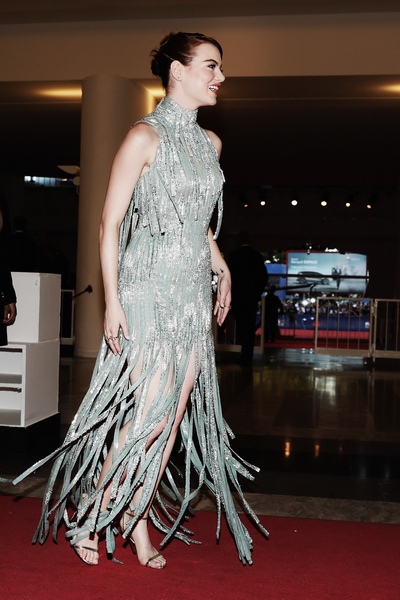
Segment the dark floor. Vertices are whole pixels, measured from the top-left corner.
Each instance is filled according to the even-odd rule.
[[[259,512],[274,514],[292,514],[308,516],[400,522],[400,443],[400,363],[387,361],[371,365],[361,358],[317,355],[309,348],[271,348],[254,360],[253,368],[240,368],[234,354],[217,354],[218,371],[225,418],[237,436],[231,444],[243,458],[261,468],[254,482],[244,482],[244,490],[253,498]],[[87,388],[94,363],[93,359],[77,359],[63,357],[60,366],[60,400],[61,438],[65,432]],[[38,457],[31,451],[1,455],[0,475],[16,475]],[[46,476],[45,472],[38,472],[33,488],[38,492]],[[27,482],[21,493],[27,493]]]
[[[262,470],[251,489],[256,492],[365,500],[400,501],[400,372],[396,363],[367,364],[362,358],[319,356],[309,349],[286,349],[269,349],[262,359],[255,360],[253,369],[242,369],[220,357],[219,372],[225,417],[236,434],[234,446],[243,457],[257,464]]]

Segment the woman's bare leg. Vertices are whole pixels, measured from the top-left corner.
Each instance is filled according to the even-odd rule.
[[[157,489],[168,462],[175,443],[180,424],[186,409],[187,403],[194,384],[194,353],[192,353],[187,372],[182,388],[175,418],[168,441],[164,449],[160,471],[155,490]],[[147,519],[151,501],[149,507],[135,526],[130,536],[135,544],[139,563],[158,569],[163,568],[166,562],[162,555],[148,562],[156,555],[157,551],[152,544],[149,536]],[[76,545],[75,550],[86,563],[96,565],[99,561],[98,549],[99,541],[99,533],[92,533]],[[158,373],[153,379],[149,387],[147,398],[142,417],[143,422],[153,399],[158,389],[159,379]],[[100,487],[112,465],[112,452],[109,452],[103,464],[97,487]],[[104,490],[100,510],[105,511],[110,501],[111,491],[109,485]],[[151,446],[163,430],[166,424],[162,424],[154,430],[147,443],[147,449]],[[121,429],[119,436],[119,444],[121,448],[124,446],[130,425],[128,422]],[[143,490],[139,488],[133,498],[133,505],[137,506]],[[122,527],[129,519],[122,517],[121,522]],[[132,380],[136,379],[137,373],[132,372]]]
[[[181,391],[175,418],[168,440],[164,449],[160,470],[154,494],[158,488],[160,482],[172,452],[176,439],[180,424],[184,415],[189,397],[194,385],[194,360],[192,355]],[[166,564],[165,558],[160,555],[153,559],[158,553],[152,544],[149,535],[147,518],[149,513],[151,501],[142,518],[133,529],[130,535],[135,544],[139,563],[157,569],[164,568]],[[138,489],[133,498],[133,505],[137,506],[141,498],[142,488]],[[148,447],[153,443],[160,433],[159,430],[150,441],[149,439]],[[147,562],[152,559],[150,563]]]
[[[83,561],[90,565],[97,565],[99,561],[98,547],[99,545],[99,532],[89,533],[88,538],[85,538],[74,545],[74,549]],[[98,489],[104,480],[112,465],[112,452],[109,452],[103,464],[97,487]],[[100,510],[105,511],[110,502],[111,490],[109,485],[104,490]],[[129,423],[120,429],[119,441],[122,447],[125,442],[129,426]]]

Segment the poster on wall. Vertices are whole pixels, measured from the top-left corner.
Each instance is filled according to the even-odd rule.
[[[305,252],[287,251],[287,284],[290,288],[307,291],[317,291],[323,293],[352,294],[365,294],[367,283],[367,259],[366,255],[354,253],[322,252]]]

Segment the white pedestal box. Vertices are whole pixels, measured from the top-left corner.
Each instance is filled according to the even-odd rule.
[[[31,451],[36,447],[53,446],[46,448],[46,452],[57,447],[59,434],[58,392],[59,372],[59,347],[61,280],[60,275],[54,274],[13,272],[12,275],[17,297],[17,317],[15,323],[8,328],[8,346],[0,346],[0,451]]]
[[[58,339],[36,343],[11,344],[0,347],[0,426],[27,427],[44,419],[54,416],[58,413],[59,347]]]
[[[57,274],[12,272],[13,282],[17,297],[17,318],[14,324],[8,328],[8,337],[9,343],[18,342],[39,342],[58,339],[59,334],[61,288],[61,276]]]

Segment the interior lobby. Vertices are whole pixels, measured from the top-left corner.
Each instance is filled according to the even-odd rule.
[[[400,299],[400,216],[399,211],[400,121],[400,8],[395,0],[356,0],[340,1],[240,0],[197,3],[181,0],[174,3],[109,0],[94,10],[90,1],[36,2],[34,8],[19,0],[5,0],[0,5],[0,55],[0,106],[0,191],[11,217],[26,215],[33,235],[47,229],[57,238],[74,274],[73,283],[77,294],[91,285],[94,291],[76,299],[74,352],[61,352],[59,376],[60,435],[62,439],[88,387],[102,331],[103,300],[97,246],[97,232],[111,161],[126,129],[155,105],[161,94],[157,82],[150,78],[149,52],[168,31],[201,31],[219,40],[224,48],[224,71],[227,77],[215,110],[200,110],[199,123],[217,132],[225,145],[221,162],[226,178],[224,220],[218,244],[227,256],[234,247],[238,229],[248,229],[255,247],[266,253],[298,249],[335,247],[345,251],[368,255],[369,283],[367,294],[372,298]],[[306,339],[291,346],[277,341],[254,359],[253,368],[240,368],[235,352],[217,351],[217,362],[224,416],[235,434],[233,449],[261,470],[253,482],[243,483],[250,502],[257,514],[400,524],[400,372],[398,359],[369,360],[362,356],[319,355]],[[42,456],[35,446],[0,453],[0,477],[16,476]],[[33,189],[23,178],[37,176],[61,178],[59,165],[76,166],[79,179],[61,191]],[[41,496],[48,471],[47,465],[15,488],[1,484],[0,493]],[[214,510],[212,502],[206,493],[197,500],[197,509]],[[301,200],[295,209],[289,203],[295,192]],[[319,205],[323,194],[330,196],[326,210]],[[357,200],[351,208],[344,207],[349,194]],[[371,210],[365,207],[372,194],[377,200]],[[266,205],[260,205],[260,193],[266,197]]]

